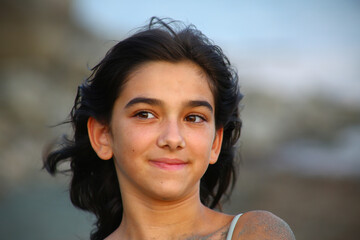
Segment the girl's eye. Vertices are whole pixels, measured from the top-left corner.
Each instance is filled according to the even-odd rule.
[[[135,117],[137,117],[141,119],[152,119],[156,117],[151,113],[146,111],[142,111],[137,113],[136,112]]]
[[[204,122],[205,120],[205,118],[201,116],[197,115],[190,115],[186,117],[185,120],[189,122],[198,123]]]

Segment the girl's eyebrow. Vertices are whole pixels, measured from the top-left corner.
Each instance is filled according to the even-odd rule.
[[[152,98],[141,97],[137,97],[132,99],[125,105],[125,109],[128,108],[129,108],[134,105],[139,103],[143,103],[151,105],[160,106],[164,105],[162,101],[158,99]],[[199,107],[205,107],[211,111],[213,114],[213,108],[209,102],[204,100],[191,100],[183,104],[187,107],[192,107],[190,108]]]
[[[209,109],[212,114],[213,112],[213,108],[209,102],[208,101],[200,100],[193,100],[189,101],[186,105],[190,107],[205,107]]]
[[[162,101],[157,99],[152,98],[140,97],[136,97],[138,98],[134,98],[129,101],[125,106],[125,108],[128,108],[134,105],[139,103],[143,103],[151,105],[156,105],[158,106],[163,105]]]

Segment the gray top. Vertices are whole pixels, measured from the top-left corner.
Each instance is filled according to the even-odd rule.
[[[238,220],[242,214],[243,213],[236,215],[233,219],[230,225],[226,240],[231,240],[232,238],[233,232],[238,221]]]

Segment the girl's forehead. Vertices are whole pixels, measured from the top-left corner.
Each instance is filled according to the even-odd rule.
[[[208,75],[203,70],[203,69],[196,64],[190,61],[185,61],[174,63],[162,61],[153,61],[142,64],[133,71],[129,75],[123,87],[119,97],[122,98],[131,98],[137,95],[144,95],[154,97],[160,96],[169,99],[182,97],[211,98],[213,103],[214,97],[211,88],[211,86]]]
[[[186,78],[189,82],[193,82],[195,84],[198,82],[204,83],[205,88],[207,84],[213,91],[213,82],[206,72],[197,64],[189,60],[185,60],[180,62],[154,61],[145,62],[140,65],[136,67],[130,72],[125,81],[123,88],[124,88],[128,85],[132,85],[145,84],[146,86],[146,81],[152,80],[153,83],[159,82],[161,81],[153,81],[156,80],[164,80],[160,83],[170,83],[174,80],[178,80],[179,83],[183,82],[184,78]],[[164,75],[168,77],[167,79],[161,79]]]
[[[140,64],[132,69],[127,77],[127,80],[133,78],[140,73],[152,71],[155,69],[162,69],[167,68],[170,66],[182,66],[182,69],[187,69],[191,70],[196,73],[200,76],[205,78],[209,78],[207,74],[202,67],[201,67],[196,63],[190,60],[185,60],[177,62],[164,61],[160,60],[162,61],[148,61]],[[180,70],[180,68],[176,69],[175,67],[174,70],[173,68],[175,74],[176,73]]]

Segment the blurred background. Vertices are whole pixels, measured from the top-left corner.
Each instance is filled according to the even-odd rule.
[[[106,51],[118,41],[133,33],[134,28],[144,25],[151,16],[168,17],[194,24],[223,49],[239,72],[242,91],[245,97],[242,103],[242,117],[244,124],[240,145],[242,160],[238,181],[230,200],[224,207],[226,212],[235,213],[258,209],[271,211],[288,222],[298,239],[357,239],[360,233],[360,2],[355,0],[311,0],[295,1],[277,0],[209,1],[184,1],[56,0],[0,0],[0,233],[1,239],[52,239],[88,239],[94,218],[90,215],[72,207],[67,192],[69,180],[66,176],[51,177],[42,170],[42,153],[45,146],[65,132],[69,132],[69,126],[50,127],[66,119],[73,103],[77,87],[90,73],[89,69],[102,59]]]

